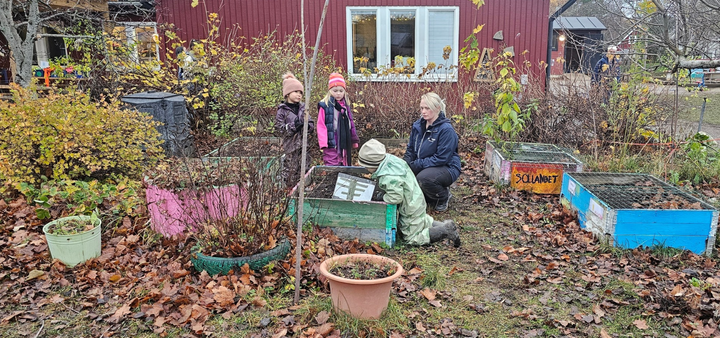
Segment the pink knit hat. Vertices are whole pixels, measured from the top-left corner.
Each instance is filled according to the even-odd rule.
[[[285,97],[289,94],[295,91],[300,91],[304,92],[304,88],[302,83],[298,80],[296,78],[291,72],[288,72],[283,75],[282,89],[283,93],[283,97]]]
[[[331,73],[329,77],[328,89],[331,89],[336,86],[340,86],[347,90],[346,83],[342,75],[338,73]]]

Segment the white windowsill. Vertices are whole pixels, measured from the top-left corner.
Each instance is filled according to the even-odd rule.
[[[410,74],[410,78],[405,74],[379,76],[374,74],[368,76],[359,74],[350,74],[349,76],[351,80],[355,81],[378,82],[458,82],[457,72],[449,75],[441,74],[436,74],[419,77],[415,74]]]

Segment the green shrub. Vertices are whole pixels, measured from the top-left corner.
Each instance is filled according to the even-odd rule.
[[[43,181],[39,187],[26,183],[21,183],[18,190],[29,200],[31,205],[36,204],[36,212],[39,219],[56,218],[60,216],[87,215],[97,210],[104,216],[114,216],[118,217],[131,216],[138,216],[145,202],[142,193],[141,182],[121,176],[115,176],[101,182],[97,180],[83,181],[69,180],[51,181]]]
[[[0,101],[0,176],[16,187],[22,182],[38,186],[43,176],[51,180],[72,180],[105,179],[114,173],[138,178],[145,167],[155,163],[162,154],[159,136],[151,117],[137,111],[122,109],[119,101],[93,103],[85,93],[71,89],[62,94],[50,92],[46,96],[38,98],[34,92],[18,88],[13,90],[13,103]]]
[[[675,159],[677,162],[675,170],[673,170],[670,177],[670,181],[674,183],[682,181],[688,181],[694,184],[708,183],[718,179],[720,175],[720,152],[715,141],[707,134],[703,132],[698,132],[687,139],[685,143],[681,146],[679,156]]]

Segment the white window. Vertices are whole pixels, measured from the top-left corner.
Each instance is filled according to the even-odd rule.
[[[347,7],[346,13],[348,57],[348,71],[355,80],[386,78],[387,70],[394,69],[396,73],[402,73],[401,79],[408,79],[407,74],[417,75],[410,79],[418,79],[420,75],[425,79],[435,79],[442,80],[455,78],[458,58],[459,12],[458,7]]]
[[[114,27],[113,35],[117,42],[124,43],[133,61],[141,63],[152,62],[159,62],[159,47],[155,40],[157,40],[157,33],[155,23],[141,23],[130,22],[126,23],[120,23]]]

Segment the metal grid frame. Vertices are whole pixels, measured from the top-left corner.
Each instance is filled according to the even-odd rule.
[[[651,200],[657,203],[666,203],[674,201],[692,204],[699,202],[702,210],[716,210],[713,206],[678,188],[666,183],[650,174],[624,173],[589,173],[567,173],[591,193],[599,198],[613,209],[657,209],[649,207],[638,207],[637,205],[643,206],[644,202]],[[685,208],[676,208],[670,210],[685,210]]]
[[[505,148],[500,144],[493,141],[489,141],[494,150],[498,152],[504,159],[513,162],[552,164],[577,165],[582,165],[581,161],[572,155],[570,151],[552,144],[532,143],[527,143],[519,142],[515,143],[507,142],[510,146]]]

